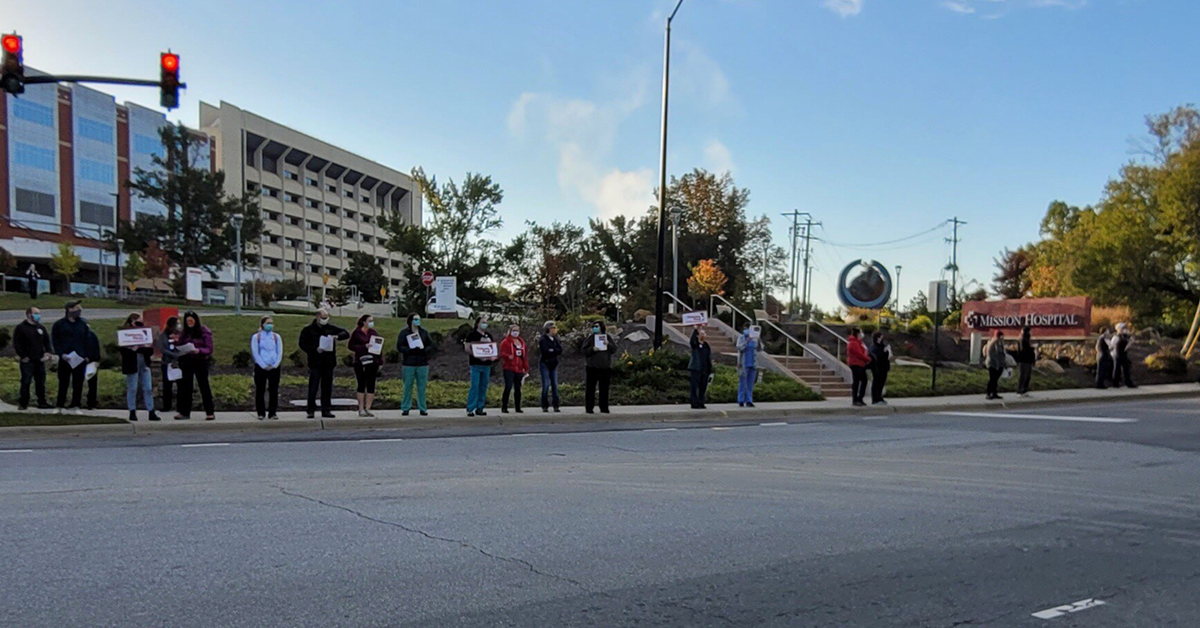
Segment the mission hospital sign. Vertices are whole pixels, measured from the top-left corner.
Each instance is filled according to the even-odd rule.
[[[1022,327],[1029,326],[1034,337],[1085,337],[1091,332],[1091,299],[1087,297],[1067,297],[1065,298],[1023,299],[975,302],[968,302],[963,305],[961,324],[964,335],[974,332],[991,333],[998,329],[1010,337],[1020,334]]]

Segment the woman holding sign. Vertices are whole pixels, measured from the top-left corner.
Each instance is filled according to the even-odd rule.
[[[357,383],[358,417],[375,417],[371,411],[375,395],[375,390],[379,369],[382,363],[382,337],[374,328],[374,318],[370,315],[363,315],[358,319],[355,330],[351,333],[347,347],[353,354],[353,367]]]
[[[407,319],[407,327],[402,330],[399,342],[399,349],[402,355],[402,368],[403,390],[401,407],[403,416],[408,416],[412,406],[414,390],[416,394],[418,410],[421,416],[427,416],[426,394],[429,366],[429,356],[435,349],[431,336],[422,328],[419,314],[411,313]]]
[[[277,408],[283,346],[280,335],[274,332],[273,319],[270,315],[260,318],[260,329],[252,337],[250,343],[254,366],[255,405],[257,419],[261,421],[265,419],[278,420]]]
[[[500,342],[499,349],[505,383],[502,398],[501,413],[508,413],[509,392],[513,393],[515,413],[524,413],[521,408],[522,384],[524,379],[529,374],[528,351],[525,341],[520,337],[519,325],[510,325],[508,335]]]
[[[488,320],[481,316],[477,321],[476,326],[465,338],[464,345],[469,356],[470,374],[470,386],[467,402],[467,412],[469,417],[478,416],[486,416],[485,408],[487,391],[493,364],[499,358],[497,345],[488,331]]]
[[[198,384],[206,420],[211,421],[215,419],[215,409],[209,379],[210,364],[214,347],[211,331],[201,324],[199,315],[194,311],[187,311],[184,316],[184,325],[178,340],[177,348],[183,355],[178,359],[183,376],[181,380],[179,396],[178,411],[174,418],[178,420],[189,420],[193,402],[192,395],[193,386]]]
[[[599,394],[599,406],[601,413],[609,414],[609,390],[611,379],[612,357],[617,351],[615,339],[607,332],[603,321],[595,321],[592,326],[591,334],[585,337],[581,348],[585,358],[585,411],[590,414],[594,412],[597,389]]]
[[[162,377],[162,400],[161,409],[165,412],[169,412],[172,408],[175,394],[179,391],[182,378],[182,372],[177,363],[178,358],[184,354],[176,349],[179,331],[178,317],[169,317],[160,333],[155,338],[155,348],[162,357],[161,371]]]
[[[118,343],[122,364],[122,371],[126,380],[126,398],[130,421],[137,421],[137,392],[141,391],[144,405],[148,412],[150,421],[160,420],[155,411],[152,389],[151,362],[153,355],[153,333],[145,327],[140,314],[132,312],[118,331]]]

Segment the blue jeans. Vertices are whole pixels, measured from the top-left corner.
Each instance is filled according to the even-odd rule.
[[[482,366],[472,365],[470,368],[470,387],[467,400],[467,412],[476,412],[484,410],[487,398],[487,393],[492,367],[491,365]]]
[[[126,389],[127,410],[134,411],[137,409],[137,393],[140,388],[143,400],[146,410],[154,412],[154,403],[152,391],[152,387],[151,368],[144,366],[139,368],[137,374],[125,374],[127,391]]]
[[[753,391],[756,381],[757,370],[756,367],[747,367],[739,369],[739,380],[737,400],[739,404],[753,404]]]
[[[539,370],[542,387],[541,398],[541,405],[544,410],[550,407],[560,408],[560,397],[559,397],[557,364],[552,367],[543,363],[539,363]]]

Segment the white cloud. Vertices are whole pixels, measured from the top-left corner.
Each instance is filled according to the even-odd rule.
[[[672,59],[672,91],[678,90],[694,95],[710,106],[718,106],[731,103],[733,99],[729,80],[717,62],[707,55],[701,47],[686,41],[680,41],[673,45],[678,50],[679,60]]]
[[[1089,0],[944,0],[940,3],[942,7],[953,12],[965,15],[977,14],[986,19],[994,19],[1004,16],[1008,10],[1020,8],[1061,8],[1073,10],[1087,6]]]
[[[717,173],[730,172],[734,171],[734,164],[731,153],[723,143],[718,140],[713,140],[706,145],[704,150],[704,154],[707,165],[710,170]]]
[[[823,0],[823,6],[842,17],[848,17],[855,16],[861,13],[863,6],[863,0]]]

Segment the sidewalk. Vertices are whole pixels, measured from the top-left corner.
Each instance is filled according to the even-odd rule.
[[[144,411],[139,411],[139,422],[125,424],[21,427],[0,428],[0,438],[27,435],[46,436],[92,434],[147,434],[169,432],[201,432],[279,430],[313,431],[350,429],[533,426],[608,423],[731,422],[779,419],[870,416],[951,411],[1016,409],[1044,406],[1183,397],[1200,397],[1200,385],[1185,383],[1110,390],[1078,389],[1035,392],[1026,397],[1010,394],[1000,401],[985,401],[981,395],[969,395],[894,399],[886,406],[851,407],[849,400],[838,399],[815,402],[760,403],[754,409],[740,408],[733,404],[711,404],[707,410],[692,410],[684,405],[613,406],[610,414],[586,414],[581,407],[567,407],[560,413],[543,413],[537,405],[520,414],[501,414],[498,408],[489,409],[486,417],[468,418],[462,409],[431,410],[428,417],[421,417],[415,409],[407,418],[398,410],[376,410],[376,418],[359,418],[354,410],[335,410],[336,419],[305,419],[303,412],[287,411],[276,421],[258,421],[252,412],[219,412],[215,421],[204,421],[200,414],[187,421],[174,421],[169,414],[159,422],[148,422]],[[122,410],[97,410],[87,415],[126,418],[129,412]],[[14,406],[0,403],[0,412],[17,412]]]

